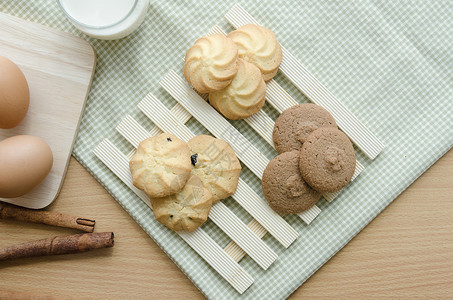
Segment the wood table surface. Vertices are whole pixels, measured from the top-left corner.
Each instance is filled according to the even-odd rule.
[[[291,299],[315,297],[385,297],[398,298],[421,297],[448,298],[453,296],[453,150],[450,150],[403,193],[344,248],[298,289],[292,294]],[[96,232],[113,231],[115,235],[115,247],[78,254],[38,258],[30,258],[0,263],[0,298],[17,299],[38,297],[47,298],[69,298],[124,299],[134,297],[138,299],[200,299],[204,297],[190,281],[104,189],[75,159],[71,158],[69,169],[60,196],[47,210],[96,219]],[[50,226],[0,220],[0,247],[60,235],[77,233],[73,230],[55,228]]]

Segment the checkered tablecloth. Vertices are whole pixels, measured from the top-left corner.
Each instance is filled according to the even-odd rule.
[[[358,151],[358,159],[365,167],[365,171],[330,205],[323,199],[319,204],[323,213],[308,227],[298,217],[290,216],[284,218],[302,235],[289,249],[285,249],[268,234],[264,239],[280,257],[266,272],[248,257],[240,263],[255,279],[255,283],[240,297],[254,299],[285,298],[337,252],[433,163],[453,146],[453,0],[379,1],[323,1],[313,0],[278,2],[264,0],[259,1],[237,1],[261,23],[275,32],[280,42],[294,55],[386,145],[386,149],[372,162]],[[92,39],[80,33],[67,21],[54,0],[38,1],[0,1],[1,11],[81,36],[93,45],[98,55],[96,71],[73,154],[105,187],[207,297],[229,299],[240,296],[175,234],[155,221],[149,208],[121,183],[92,153],[95,146],[107,137],[126,154],[133,148],[113,129],[127,113],[141,122],[145,128],[151,129],[152,125],[135,106],[149,91],[169,105],[175,105],[174,100],[159,87],[158,81],[170,69],[182,70],[182,56],[195,39],[205,34],[213,25],[218,24],[225,30],[232,30],[222,17],[235,2],[227,1],[152,1],[147,17],[139,29],[131,35],[121,40],[107,41]],[[276,155],[274,151],[242,121],[234,121],[234,125],[249,138],[269,159]],[[230,241],[215,225],[208,221],[204,226],[205,231],[223,246]],[[275,78],[298,102],[307,102],[306,98],[280,74]],[[261,194],[259,180],[245,168],[241,176]],[[229,198],[224,202],[247,223],[251,218]],[[196,120],[191,120],[187,125],[196,133],[207,133]],[[278,114],[267,104],[264,109],[274,120]]]

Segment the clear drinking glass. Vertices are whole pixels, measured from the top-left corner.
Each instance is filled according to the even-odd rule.
[[[86,34],[96,38],[110,40],[123,38],[138,28],[145,18],[149,5],[149,0],[58,0],[59,5],[66,16],[73,24],[73,25]]]

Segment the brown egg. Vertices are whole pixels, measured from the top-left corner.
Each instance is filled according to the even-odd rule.
[[[0,56],[0,128],[8,129],[17,126],[24,118],[28,110],[29,104],[29,88],[24,75],[17,65],[7,58]]]
[[[53,157],[51,149],[45,141],[38,137],[27,135],[19,135],[0,141],[0,197],[5,198],[12,198],[22,196],[29,192],[41,183],[46,178],[52,167],[53,161]]]

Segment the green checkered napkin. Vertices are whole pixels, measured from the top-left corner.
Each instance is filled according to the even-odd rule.
[[[247,256],[240,264],[256,281],[241,297],[257,299],[284,298],[289,295],[351,239],[409,185],[453,145],[453,52],[453,2],[449,0],[418,1],[289,1],[285,4],[264,0],[238,2],[261,23],[275,32],[280,42],[295,56],[386,145],[386,149],[372,162],[358,150],[358,159],[365,167],[365,171],[330,204],[323,200],[318,204],[323,211],[311,225],[305,225],[297,216],[284,217],[302,235],[288,249],[284,249],[277,241],[268,235],[263,238],[280,257],[266,272]],[[131,35],[119,41],[103,41],[90,38],[81,34],[66,20],[55,1],[8,1],[0,1],[1,11],[82,36],[92,44],[98,55],[96,71],[73,154],[105,187],[208,298],[234,298],[240,295],[181,240],[178,236],[155,221],[149,208],[143,203],[93,155],[92,151],[104,138],[108,138],[126,154],[133,148],[113,129],[125,115],[130,114],[146,128],[151,129],[153,125],[135,106],[150,91],[170,107],[176,102],[158,86],[159,79],[170,69],[182,70],[182,57],[194,40],[208,32],[213,25],[218,24],[226,31],[232,30],[222,17],[235,2],[205,1],[152,1],[147,17],[139,29]],[[231,122],[242,132],[270,159],[276,154],[244,121]],[[224,247],[230,240],[209,220],[202,228]],[[280,73],[275,79],[298,101],[306,103],[306,99]],[[224,203],[246,223],[252,218],[230,198]],[[259,180],[245,167],[241,177],[261,194]],[[187,124],[197,134],[207,132],[193,119]],[[278,114],[267,104],[264,109],[274,120]]]

